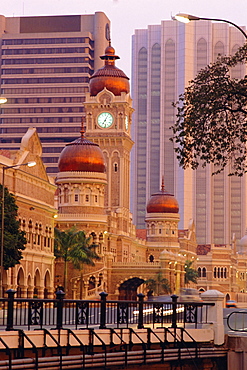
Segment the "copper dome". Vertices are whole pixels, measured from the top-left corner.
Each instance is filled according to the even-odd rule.
[[[101,68],[96,71],[90,78],[89,87],[90,95],[95,96],[101,91],[105,88],[110,91],[115,95],[121,95],[121,92],[129,93],[130,89],[129,84],[129,79],[124,72],[115,66],[115,60],[120,58],[115,54],[115,50],[110,44],[105,50],[105,55],[101,56],[101,59],[105,60],[105,65]]]
[[[165,191],[163,183],[160,191],[151,195],[151,197],[147,205],[146,210],[147,208],[147,213],[178,213],[179,211],[179,205],[175,197],[171,194]]]
[[[72,171],[97,172],[105,173],[105,163],[103,153],[98,145],[86,139],[83,136],[65,146],[60,155],[58,163],[59,172]]]

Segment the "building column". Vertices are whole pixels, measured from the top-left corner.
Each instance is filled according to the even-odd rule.
[[[81,298],[86,299],[88,298],[88,290],[89,284],[90,283],[86,282],[84,284],[84,290],[83,294],[84,292],[84,297]]]

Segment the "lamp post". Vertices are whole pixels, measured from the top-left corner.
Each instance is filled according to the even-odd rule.
[[[0,96],[0,104],[3,104],[7,102],[7,98],[6,98],[2,96]]]
[[[32,167],[36,165],[36,162],[32,161],[33,162],[28,162],[26,163],[9,166],[2,166],[2,196],[1,221],[1,236],[0,255],[0,298],[4,297],[3,296],[3,281],[4,261],[4,216],[5,196],[5,171],[11,168],[18,168],[21,166],[25,166]]]
[[[224,22],[232,25],[238,29],[244,36],[247,40],[247,35],[243,30],[243,29],[236,24],[230,21],[222,19],[214,18],[208,18],[195,16],[183,13],[179,13],[172,17],[173,20],[176,20],[185,23],[189,23],[190,21],[205,20],[215,21]]]

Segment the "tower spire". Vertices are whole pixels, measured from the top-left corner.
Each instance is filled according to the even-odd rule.
[[[80,131],[81,135],[81,139],[84,139],[86,130],[86,127],[84,125],[84,118],[82,115],[81,122],[81,130]]]
[[[161,190],[163,193],[165,190],[164,179],[164,175],[162,175],[162,179]]]

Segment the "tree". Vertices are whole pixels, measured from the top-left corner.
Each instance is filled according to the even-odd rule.
[[[186,260],[185,263],[184,269],[185,271],[185,285],[191,283],[189,282],[197,283],[198,273],[192,266],[193,262],[193,261]]]
[[[25,232],[20,230],[20,225],[17,219],[18,213],[18,207],[16,204],[14,196],[5,187],[4,192],[4,249],[3,264],[5,271],[19,263],[23,257],[21,252],[25,249],[25,245],[27,242],[25,236]],[[0,203],[2,208],[2,185],[0,185]],[[2,213],[0,217],[0,222],[2,222]]]
[[[160,272],[158,272],[156,276],[145,281],[145,285],[146,284],[148,289],[153,292],[158,296],[162,293],[163,293],[167,294],[171,292],[171,290],[169,282],[167,279],[162,277],[162,273]]]
[[[183,94],[179,96],[179,101],[173,104],[177,109],[177,119],[175,124],[171,127],[173,131],[173,136],[171,139],[175,144],[175,150],[180,166],[184,168],[190,167],[195,170],[200,164],[204,167],[209,163],[213,163],[215,166],[213,173],[219,173],[227,166],[229,170],[229,175],[235,175],[242,176],[246,171],[247,107],[247,75],[242,79],[235,79],[230,77],[230,70],[238,64],[243,64],[247,62],[247,42],[243,47],[239,48],[235,55],[227,57],[219,57],[216,62],[209,65],[200,71],[196,77],[190,83]]]
[[[94,250],[95,244],[90,244],[91,238],[87,238],[84,231],[78,231],[74,228],[69,229],[65,231],[62,231],[55,227],[55,244],[54,253],[57,258],[62,258],[64,262],[64,275],[63,273],[64,288],[65,294],[67,289],[68,266],[68,262],[72,262],[74,267],[82,272],[83,266],[84,264],[94,266],[94,260],[99,260],[100,258]],[[82,294],[82,274],[81,276],[81,296]]]

